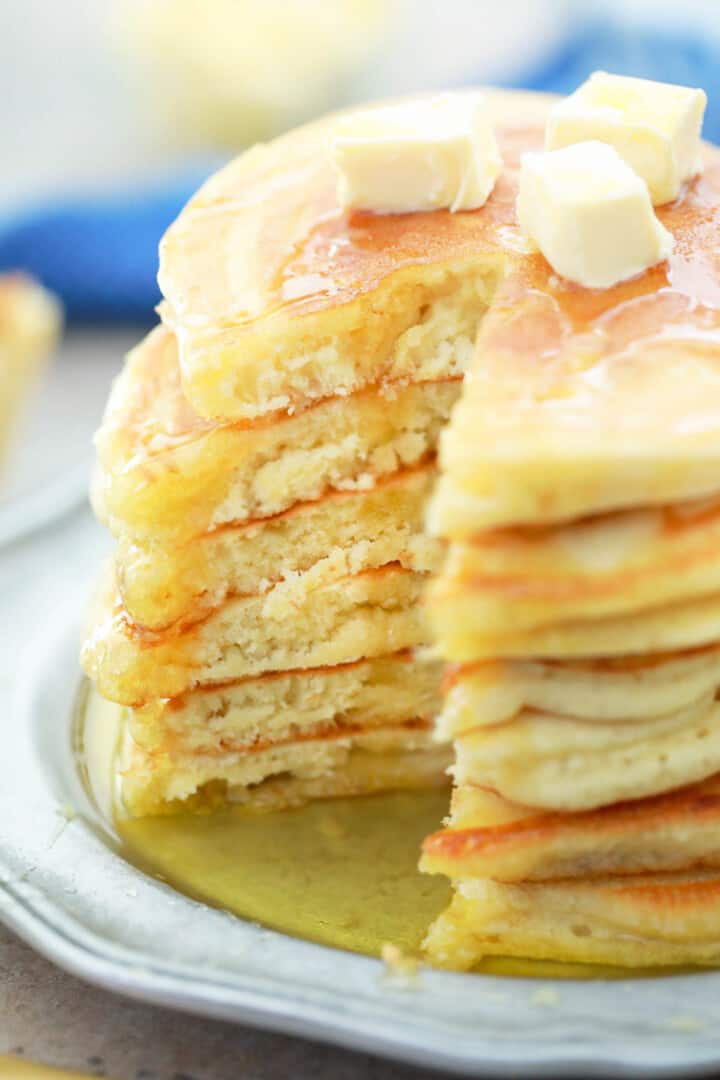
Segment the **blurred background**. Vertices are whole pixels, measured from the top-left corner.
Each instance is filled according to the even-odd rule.
[[[3,139],[0,178],[0,272],[24,270],[59,297],[65,312],[65,334],[43,381],[36,387],[0,482],[0,539],[28,527],[48,504],[58,512],[80,496],[87,479],[90,434],[97,424],[110,379],[126,349],[155,318],[157,243],[165,227],[205,175],[243,147],[338,105],[422,89],[450,88],[486,82],[568,92],[596,68],[705,87],[709,97],[705,134],[720,141],[720,3],[716,0],[606,0],[599,4],[577,0],[61,0],[0,0],[0,130]]]

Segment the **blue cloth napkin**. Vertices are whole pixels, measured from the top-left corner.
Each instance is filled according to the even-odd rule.
[[[128,323],[149,324],[160,295],[156,279],[159,239],[212,166],[205,171],[194,170],[164,186],[34,208],[21,216],[0,224],[0,271],[20,269],[31,273],[61,298],[68,323]]]
[[[592,21],[587,22],[535,70],[524,73],[520,80],[505,85],[521,85],[527,88],[566,94],[571,92],[595,70],[606,70],[616,74],[630,75],[705,89],[708,99],[703,132],[705,139],[720,143],[720,9],[717,26],[719,33],[704,39],[696,33],[680,30],[656,30],[633,24]]]
[[[165,187],[34,209],[20,218],[0,224],[0,269],[23,269],[35,275],[62,298],[69,322],[117,323],[122,322],[151,323],[159,295],[156,279],[158,242],[167,227],[215,161],[204,170],[194,168]],[[608,22],[586,22],[577,29],[560,49],[535,70],[527,72],[505,84],[568,93],[597,68],[706,88],[709,99],[705,128],[706,138],[720,142],[720,49],[712,42],[684,32],[672,33]]]

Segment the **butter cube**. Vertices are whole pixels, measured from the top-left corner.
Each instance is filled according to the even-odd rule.
[[[338,175],[338,199],[341,206],[387,213],[426,211],[447,208],[453,211],[475,209],[485,204],[502,166],[502,159],[480,95],[447,94],[422,101],[370,109],[350,115],[339,122],[330,140],[330,155]]]
[[[558,274],[585,287],[605,288],[632,277],[670,256],[674,239],[656,218],[646,184],[622,159],[615,149],[602,142],[589,141],[551,152],[526,154],[522,159],[517,207],[520,224]]]
[[[647,183],[654,205],[662,204],[677,197],[684,182],[702,170],[700,135],[707,98],[702,90],[641,79],[596,72],[570,96],[557,104],[550,112],[546,129],[546,149],[553,150],[588,140],[599,140],[613,146],[623,158]]]

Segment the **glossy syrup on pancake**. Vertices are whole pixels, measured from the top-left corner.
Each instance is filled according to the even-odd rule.
[[[469,249],[497,244],[501,250],[527,255],[526,244],[515,215],[516,172],[522,153],[542,146],[541,126],[500,128],[498,135],[503,151],[505,169],[481,213],[418,212],[410,214],[375,214],[369,211],[342,211],[335,205],[334,182],[326,185],[315,222],[278,263],[270,279],[263,318],[282,309],[299,314],[349,302],[358,294],[376,288],[384,276],[403,267],[453,255],[464,256]],[[578,333],[600,318],[608,335],[619,337],[628,330],[632,341],[642,332],[643,306],[636,307],[637,298],[662,294],[659,308],[652,307],[651,324],[669,324],[698,304],[713,310],[720,308],[720,257],[716,249],[719,225],[717,217],[718,161],[688,187],[684,197],[663,208],[659,217],[681,240],[676,253],[666,262],[610,290],[587,289],[559,279],[540,255],[525,260],[524,288],[538,287],[558,300]]]
[[[110,779],[119,710],[91,691],[80,694],[75,721],[78,765],[94,802],[111,821],[120,852],[134,866],[192,898],[295,937],[377,958],[386,942],[417,955],[429,925],[448,904],[451,888],[445,878],[420,873],[416,867],[422,838],[438,828],[447,810],[448,792],[442,788],[311,802],[300,808],[265,814],[251,814],[239,807],[213,813],[127,818],[113,809]],[[655,975],[659,972],[638,970],[490,957],[476,969],[478,973],[534,978],[622,978]]]

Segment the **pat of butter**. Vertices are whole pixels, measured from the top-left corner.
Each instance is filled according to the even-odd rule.
[[[338,175],[338,199],[342,207],[390,213],[425,211],[447,208],[453,211],[475,209],[485,204],[502,166],[502,159],[480,95],[447,94],[435,98],[393,106],[379,107],[354,114],[340,121],[331,137],[330,154]]]
[[[613,148],[602,142],[589,141],[551,152],[526,154],[522,160],[517,207],[520,224],[558,274],[587,287],[605,288],[632,277],[669,256],[672,252],[673,238],[656,218],[646,184],[623,160]]]
[[[707,98],[702,90],[600,72],[596,72],[570,96],[557,104],[550,112],[546,129],[546,149],[553,150],[586,140],[599,140],[613,146],[623,158],[647,183],[654,205],[662,204],[677,197],[684,182],[702,170],[700,134]]]

